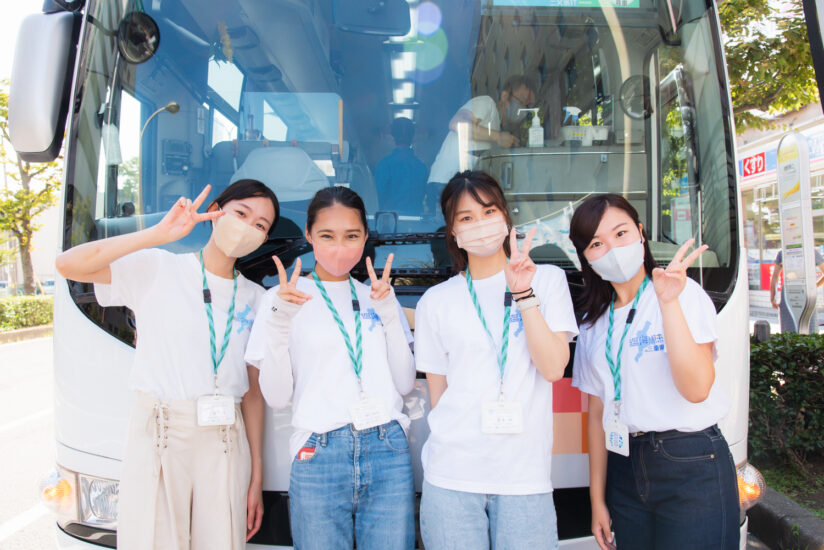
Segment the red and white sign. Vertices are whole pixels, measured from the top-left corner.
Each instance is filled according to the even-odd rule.
[[[764,152],[743,159],[743,176],[746,177],[752,176],[766,172],[766,153]]]

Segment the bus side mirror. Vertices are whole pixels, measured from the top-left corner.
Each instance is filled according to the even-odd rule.
[[[334,0],[333,5],[334,20],[337,27],[344,31],[365,34],[387,36],[404,36],[410,31],[410,13],[409,4],[404,0]]]
[[[824,39],[821,32],[824,31],[824,0],[802,0],[807,28],[811,54],[820,96],[824,98]]]
[[[54,160],[59,153],[63,138],[66,119],[69,107],[71,87],[81,20],[81,14],[62,11],[57,13],[42,13],[29,15],[22,22],[16,43],[9,94],[9,132],[12,145],[22,160],[29,162],[46,162]]]

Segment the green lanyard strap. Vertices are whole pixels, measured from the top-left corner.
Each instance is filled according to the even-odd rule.
[[[615,294],[613,294],[609,309],[609,321],[605,349],[606,359],[612,375],[614,384],[614,401],[621,401],[621,364],[623,347],[630,326],[633,320],[638,302],[649,281],[648,277],[645,277],[635,296],[626,320],[615,359],[612,358],[612,339],[614,324],[614,314]]]
[[[215,377],[217,379],[218,368],[225,355],[229,343],[232,327],[234,315],[237,286],[237,272],[233,267],[233,287],[232,300],[229,308],[226,326],[224,333],[223,342],[219,354],[216,348],[216,338],[211,299],[211,293],[209,289],[205,273],[205,267],[203,259],[203,253],[201,249],[200,254],[200,261],[202,273],[203,294],[210,334],[210,341],[211,355]]]
[[[501,347],[497,357],[499,366],[501,381],[502,385],[508,355],[509,335],[509,331],[511,304],[511,294],[508,285],[506,288]],[[472,282],[472,278],[468,268],[466,269],[466,281],[470,296],[474,305],[478,317],[494,349],[495,347],[495,342],[486,322],[476,293]]]
[[[349,280],[353,306],[355,323],[355,346],[353,347],[349,334],[345,327],[339,314],[316,272],[313,270],[312,274],[314,281],[335,321],[342,335],[354,370],[359,382],[361,379],[363,349],[362,351],[362,337],[361,320],[359,303],[354,283],[350,275]]]

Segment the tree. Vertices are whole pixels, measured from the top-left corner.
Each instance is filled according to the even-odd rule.
[[[749,127],[763,129],[775,126],[770,117],[759,115],[756,110],[773,116],[796,110],[819,100],[817,87],[801,0],[789,0],[780,4],[775,0],[726,0],[717,4],[724,36],[726,55],[736,127],[739,132]]]
[[[17,240],[19,257],[21,262],[23,275],[23,289],[26,294],[34,294],[35,290],[33,267],[31,255],[32,247],[32,236],[40,226],[35,221],[37,216],[55,204],[58,198],[57,194],[62,172],[60,160],[45,163],[31,164],[20,159],[10,144],[8,124],[8,80],[0,80],[0,163],[3,167],[6,178],[14,183],[10,186],[8,181],[3,182],[3,187],[0,191],[0,231],[9,231]]]

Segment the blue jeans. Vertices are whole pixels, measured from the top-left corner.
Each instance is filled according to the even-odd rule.
[[[290,523],[295,550],[351,550],[356,541],[358,550],[400,550],[413,549],[415,544],[415,526],[414,517],[415,495],[408,441],[400,425],[395,421],[384,425],[364,430],[355,430],[349,425],[323,434],[312,434],[303,448],[314,448],[314,455],[304,459],[294,458],[291,470],[289,493]]]
[[[558,548],[557,520],[552,493],[528,495],[493,495],[449,490],[434,486],[424,480],[420,514],[422,539],[427,550],[485,550],[491,548],[495,550],[554,550]]]
[[[698,432],[656,432],[630,436],[630,457],[624,457],[613,452],[608,453],[606,496],[618,550],[667,550],[675,548],[682,550],[737,550],[739,546],[739,509],[736,472],[728,444],[716,425]]]

